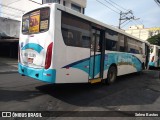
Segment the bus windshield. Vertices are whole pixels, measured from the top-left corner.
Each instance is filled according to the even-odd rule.
[[[22,21],[22,33],[25,34],[34,34],[42,32],[46,32],[49,28],[49,22],[50,10],[47,6],[47,8],[44,8],[38,9],[34,11],[28,13],[24,15],[23,14]]]

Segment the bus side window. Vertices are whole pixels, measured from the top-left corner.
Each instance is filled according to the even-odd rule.
[[[64,41],[65,44],[68,44],[68,41],[67,43],[68,39],[68,30],[66,29],[62,29],[62,34]]]
[[[74,40],[73,33],[70,31],[68,31],[67,42],[68,45],[74,45]]]
[[[128,52],[131,53],[138,54],[142,54],[142,43],[135,40],[136,39],[131,38],[127,38],[128,40]]]
[[[150,48],[150,53],[153,53],[153,47]]]
[[[85,48],[90,48],[90,42],[91,36],[90,27],[91,27],[89,23],[87,22],[89,21],[86,21],[80,18],[64,12],[62,12],[62,21],[61,25],[62,23],[61,29],[62,29],[62,34],[65,45],[69,46]],[[65,31],[63,30],[65,29],[69,30],[67,31],[68,33],[63,33],[63,32],[67,32]]]
[[[158,56],[158,51],[159,53],[157,46],[156,48],[156,56]]]
[[[106,50],[115,51],[117,51],[118,41],[118,33],[114,31],[107,29],[106,32],[105,36],[106,42]]]
[[[113,41],[113,40],[106,39],[106,50],[115,51],[117,50],[117,41]]]
[[[92,39],[88,36],[82,36],[82,47],[86,48],[90,48],[90,39]]]
[[[135,44],[136,44],[134,39],[130,38],[129,37],[128,48],[129,51],[127,52],[136,54],[137,53]]]
[[[119,50],[121,52],[125,52],[125,42],[124,35],[120,34],[118,35],[119,37],[118,36],[119,40],[119,47],[120,45]]]

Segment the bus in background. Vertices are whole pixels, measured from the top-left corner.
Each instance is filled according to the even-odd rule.
[[[19,57],[18,70],[20,74],[34,78],[38,80],[50,83],[97,83],[95,82],[113,83],[116,79],[117,76],[123,75],[131,73],[138,72],[142,71],[148,63],[149,49],[149,44],[146,42],[132,36],[128,34],[121,30],[117,29],[77,12],[58,4],[52,3],[54,4],[49,4],[43,5],[39,8],[24,14],[22,18],[21,30],[19,44]]]
[[[151,45],[150,50],[150,55],[149,64],[148,65],[149,69],[155,67],[160,67],[160,46],[155,45]]]

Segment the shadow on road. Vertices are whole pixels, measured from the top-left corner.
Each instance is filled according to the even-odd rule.
[[[1,97],[0,98],[0,102],[3,102],[16,101],[24,102],[29,99],[35,98],[42,95],[42,93],[38,91],[23,91],[9,90],[4,90],[0,89],[0,93]]]
[[[150,70],[156,71],[160,71],[160,67],[151,67]]]
[[[140,74],[132,74],[124,76],[118,77],[118,79],[116,83],[109,86],[102,84],[93,84],[95,85],[87,84],[70,84],[50,85],[45,85],[37,87],[35,88],[37,89],[43,93],[48,94],[51,96],[60,100],[67,103],[78,106],[89,106],[94,107],[107,106],[111,106],[132,105],[141,105],[150,104],[154,103],[159,96],[160,94],[160,81],[158,78],[158,74],[160,73],[153,71],[146,71]]]

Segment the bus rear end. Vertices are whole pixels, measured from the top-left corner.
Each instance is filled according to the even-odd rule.
[[[54,35],[54,21],[50,20],[53,19],[54,15],[52,12],[54,12],[54,10],[51,11],[51,9],[48,5],[39,9],[34,10],[23,15],[22,19],[21,30],[20,38],[19,43],[19,59],[18,70],[20,74],[34,78],[38,80],[45,81],[43,82],[55,83],[56,72],[53,68],[52,59],[53,61]]]
[[[152,67],[160,67],[160,46],[154,45],[152,45],[150,49],[150,55],[149,68]]]

